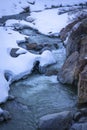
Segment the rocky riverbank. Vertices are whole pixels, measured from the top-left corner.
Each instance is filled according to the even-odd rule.
[[[82,104],[82,107],[84,103],[84,107],[79,109],[76,111],[65,111],[58,113],[47,115],[40,118],[39,123],[39,129],[42,130],[87,130],[87,92],[87,13],[83,11],[84,12],[78,13],[78,14],[76,18],[68,25],[63,29],[62,29],[60,33],[60,37],[64,43],[64,44],[66,47],[66,56],[67,56],[63,66],[62,67],[58,74],[58,77],[57,77],[60,82],[64,84],[69,84],[74,85],[78,87],[78,103]]]
[[[12,86],[10,93],[14,95],[7,98],[14,101],[11,102],[7,101],[7,103],[1,105],[2,108],[7,110],[10,112],[4,111],[0,108],[0,120],[1,124],[0,126],[0,130],[11,129],[16,130],[14,129],[20,130],[24,129],[29,130],[37,130],[35,129],[44,130],[87,130],[87,110],[86,105],[80,109],[76,106],[77,102],[77,97],[74,91],[78,86],[78,103],[87,103],[87,87],[86,89],[87,81],[87,35],[87,11],[82,11],[83,7],[85,10],[87,6],[86,3],[81,5],[75,5],[72,7],[67,6],[65,10],[65,6],[61,9],[58,15],[68,12],[78,11],[75,18],[64,28],[61,30],[60,34],[56,33],[48,32],[48,36],[43,34],[35,28],[31,27],[24,21],[24,23],[21,22],[22,19],[27,21],[31,23],[34,22],[33,25],[38,23],[31,17],[26,17],[31,14],[29,8],[25,8],[26,10],[20,14],[16,15],[2,17],[0,20],[0,26],[4,28],[6,31],[10,28],[15,31],[26,36],[24,40],[17,41],[18,48],[11,48],[10,53],[11,58],[15,59],[27,53],[23,49],[22,52],[17,53],[20,47],[21,47],[32,53],[36,55],[46,55],[46,60],[50,61],[48,54],[54,57],[52,64],[46,64],[41,66],[37,56],[36,62],[34,62],[32,70],[32,74],[28,75],[22,76],[22,80],[17,83],[10,84],[11,88]],[[4,75],[6,80],[8,81],[12,73],[5,73]],[[13,119],[9,121],[9,124],[6,120],[11,119],[9,112],[11,113]],[[52,7],[45,10],[46,11],[56,7]],[[45,61],[44,56],[42,56],[42,60]],[[7,33],[11,36],[12,32]],[[17,20],[9,21],[12,19],[16,19]],[[8,24],[13,21],[12,25]],[[49,53],[43,53],[47,51]],[[56,113],[54,114],[48,114],[50,113]],[[66,52],[64,51],[66,47]],[[63,86],[63,84],[67,84]],[[5,123],[1,122],[5,121]],[[80,9],[80,14],[79,12]]]
[[[48,115],[44,116],[41,118],[40,117],[39,124],[39,130],[87,130],[87,109],[81,109],[77,111],[65,111],[58,113]]]
[[[65,35],[67,40],[66,43],[66,53],[67,57],[65,62],[60,72],[59,74],[58,72],[58,79],[61,83],[70,84],[74,84],[78,86],[78,102],[81,103],[86,103],[87,101],[87,79],[86,81],[87,77],[87,14],[86,12],[82,12],[82,13],[78,15],[74,21],[61,31],[60,36],[62,39],[63,41],[65,38],[64,39]]]

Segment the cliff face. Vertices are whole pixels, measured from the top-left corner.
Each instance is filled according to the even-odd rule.
[[[62,39],[63,41],[67,36],[66,49],[66,55],[67,57],[65,62],[63,66],[58,74],[58,79],[61,83],[70,84],[74,84],[78,86],[78,99],[79,103],[83,103],[87,102],[87,18],[85,18],[87,17],[83,18],[79,20],[75,21],[70,24],[64,29],[61,31],[60,36]]]

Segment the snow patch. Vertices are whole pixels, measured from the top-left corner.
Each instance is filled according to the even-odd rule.
[[[39,13],[35,12],[31,13],[31,16],[35,18],[33,19],[35,19],[33,23],[35,27],[36,28],[41,32],[44,34],[49,35],[51,32],[51,34],[54,33],[58,32],[56,33],[60,32],[61,29],[67,24],[68,20],[68,14],[66,13],[62,15],[58,15],[58,9],[52,9],[48,10],[45,10],[41,12],[37,12]]]
[[[12,28],[8,28],[6,29],[2,27],[0,29],[1,38],[0,39],[2,42],[0,48],[0,54],[1,56],[0,61],[1,59],[0,66],[0,83],[1,81],[0,90],[0,103],[5,102],[7,100],[8,96],[9,87],[10,83],[21,78],[26,75],[31,73],[32,70],[35,62],[38,61],[39,61],[41,66],[52,64],[56,61],[54,59],[52,54],[53,53],[49,51],[45,51],[40,55],[36,55],[29,52],[19,47],[18,47],[17,42],[16,40],[19,39],[17,40],[21,39],[24,40],[25,36],[25,35],[20,34],[17,32],[10,29]],[[11,48],[18,48],[20,49],[15,53],[20,54],[17,58],[11,57],[10,52]],[[7,71],[12,73],[10,81],[6,80],[5,74]]]

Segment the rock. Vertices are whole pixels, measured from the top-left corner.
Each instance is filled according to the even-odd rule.
[[[80,51],[82,45],[81,44],[81,39],[87,35],[87,19],[85,19],[81,22],[79,22],[75,25],[74,26],[72,29],[72,31],[70,33],[69,37],[67,41],[67,45],[66,49],[67,57],[71,55],[72,53],[76,51]]]
[[[36,19],[30,16],[29,15],[26,19],[27,22],[34,22],[35,20]]]
[[[12,72],[9,70],[5,70],[4,75],[6,80],[10,82],[12,78],[13,74],[14,76],[13,72]]]
[[[75,71],[75,80],[78,81],[79,77],[79,75],[83,70],[86,64],[87,64],[87,60],[85,59],[80,59],[82,60],[79,59],[77,63],[77,65]]]
[[[12,95],[9,95],[8,97],[8,101],[11,101],[15,99],[16,98]]]
[[[18,48],[12,48],[10,52],[10,55],[13,57],[18,57],[20,55],[15,53],[20,49]]]
[[[66,84],[73,84],[75,77],[74,79],[75,70],[79,56],[79,53],[76,51],[70,55],[65,62],[62,68],[58,74],[58,77],[57,77],[60,82]]]
[[[22,54],[25,54],[27,51],[21,48],[22,49],[18,48],[12,48],[10,52],[10,55],[15,58]],[[19,52],[18,53],[18,51],[19,51]]]
[[[8,111],[4,110],[3,110],[1,114],[0,112],[0,122],[9,120],[10,118],[11,120],[11,117]]]
[[[27,51],[28,50],[36,50],[37,46],[37,44],[36,43],[30,44],[32,43],[30,43],[26,44]]]
[[[42,130],[64,130],[68,129],[71,125],[72,121],[72,113],[68,111],[64,111],[64,112],[57,113],[44,116],[40,118],[39,125],[39,129]]]
[[[24,7],[22,12],[20,14],[26,13],[30,13],[30,7],[28,6],[26,7]]]
[[[87,122],[87,117],[83,117],[81,118],[80,118],[78,122],[80,123],[84,123]]]
[[[61,30],[59,35],[62,41],[65,41],[67,36],[68,36],[73,27],[73,26],[82,21],[82,20],[87,18],[87,13],[84,11],[80,11],[78,12],[77,12],[74,18],[66,27]]]
[[[75,22],[72,22],[66,26],[66,27],[61,30],[59,35],[62,41],[65,41],[67,36],[68,36],[69,33],[72,28],[77,22],[78,21],[73,21]]]
[[[83,108],[80,110],[83,116],[87,116],[87,108]]]
[[[87,64],[84,68],[84,70],[80,73],[79,77],[78,90],[78,97],[79,103],[86,103],[87,101]]]
[[[74,21],[73,23],[68,25],[66,28],[65,32],[63,33],[67,33],[69,31],[69,33],[67,40],[66,49],[66,55],[67,57],[65,62],[64,65],[63,65],[61,70],[58,74],[58,80],[62,83],[71,84],[75,83],[74,84],[78,86],[78,103],[86,103],[87,101],[87,79],[86,81],[87,77],[87,57],[86,59],[87,55],[87,17],[86,19],[87,14],[85,15],[84,15],[80,17],[77,18],[81,18],[76,21],[76,25]],[[69,30],[71,27],[71,31],[70,32]],[[61,35],[62,37],[62,34]]]
[[[50,69],[48,68],[46,72],[45,73],[46,77],[47,76],[57,75],[58,74],[58,70],[54,68]]]
[[[81,117],[82,116],[81,112],[76,112],[74,115],[74,121],[78,121]]]
[[[79,51],[80,55],[80,59],[79,57],[80,60],[85,58],[87,55],[87,36],[83,36],[80,41],[80,47]]]
[[[39,73],[41,74],[45,74],[47,70],[47,67],[45,66],[39,66]]]
[[[72,126],[70,129],[71,130],[87,130],[87,122],[85,123],[76,123],[73,125]]]

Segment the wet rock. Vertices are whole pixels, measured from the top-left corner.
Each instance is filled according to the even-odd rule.
[[[15,99],[16,98],[12,95],[9,95],[8,98],[9,101],[11,101]]]
[[[20,55],[15,53],[20,49],[18,48],[12,48],[10,52],[10,55],[13,57],[18,57]]]
[[[0,112],[0,122],[9,120],[10,118],[11,120],[11,116],[8,111],[4,110],[3,110],[1,114]]]
[[[9,70],[5,70],[4,74],[5,78],[7,81],[11,81],[12,77],[14,74],[13,72]]]
[[[65,62],[62,68],[58,74],[58,77],[57,77],[60,82],[66,84],[73,84],[75,77],[74,79],[75,70],[79,56],[79,54],[76,50],[73,54],[72,52],[72,55],[69,56]]]
[[[49,67],[45,73],[46,77],[47,76],[57,75],[58,74],[58,70],[53,67],[53,69],[49,69]]]
[[[26,13],[30,13],[30,7],[28,6],[26,7],[24,7],[22,12],[19,14]]]
[[[87,116],[87,108],[83,108],[80,110],[83,116]]]
[[[81,123],[87,122],[87,117],[84,117],[80,118],[78,122]]]
[[[69,129],[70,125],[71,127],[72,120],[72,116],[71,112],[67,111],[65,111],[63,112],[57,113],[44,116],[40,118],[39,125],[39,129],[42,130],[64,130]]]
[[[31,43],[27,44],[26,45],[27,50],[36,50],[37,46],[37,44],[35,43],[31,44]]]
[[[49,48],[51,50],[55,50],[59,48],[59,44],[61,41],[58,37],[54,36],[54,37],[43,35],[45,34],[42,34],[36,30],[29,27],[27,27],[23,25],[17,24],[15,28],[18,30],[19,30],[19,32],[28,36],[30,37],[27,37],[25,41],[21,43],[21,40],[20,43],[17,45],[21,46],[22,44],[22,46],[26,45],[26,49],[30,51],[31,50],[34,52],[40,53],[39,52],[41,53],[44,48]]]
[[[35,42],[32,43],[31,41],[30,43],[26,43],[26,49],[29,50],[34,51],[32,52],[37,52],[41,54],[44,50],[47,50],[58,49],[58,44],[51,45],[47,43],[42,44],[38,44]]]
[[[73,119],[74,117],[74,121],[78,121],[81,117],[82,116],[81,112],[77,112],[75,113]]]
[[[75,123],[71,128],[70,130],[87,130],[87,123]]]
[[[10,52],[10,55],[15,58],[22,54],[24,54],[28,51],[18,48],[12,48]],[[20,51],[21,50],[23,51]],[[19,51],[19,52],[18,53],[18,51]]]
[[[47,69],[47,67],[45,66],[39,66],[39,73],[44,74],[46,73]]]

